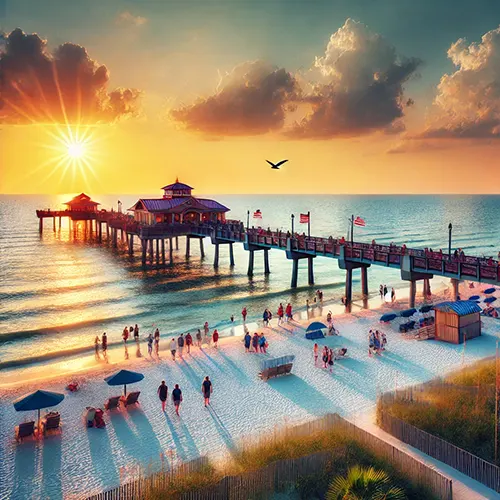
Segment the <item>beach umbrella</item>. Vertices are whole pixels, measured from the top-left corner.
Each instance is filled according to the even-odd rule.
[[[323,330],[328,328],[326,325],[320,322],[313,322],[307,327],[306,332],[309,333]]]
[[[405,317],[407,318],[415,314],[416,310],[415,308],[410,308],[412,309],[408,309],[401,312],[400,315],[401,317]]]
[[[478,295],[474,295],[468,298],[470,299],[468,300],[475,301],[480,299],[480,296]]]
[[[420,308],[420,312],[425,313],[427,313],[431,311],[433,307],[433,305],[431,304],[429,305],[425,305]]]
[[[487,303],[491,303],[495,301],[496,301],[496,297],[489,297],[485,299],[484,302]]]
[[[487,289],[486,289],[482,292],[486,294],[491,294],[495,292],[496,290],[496,288],[492,287]]]
[[[14,401],[13,405],[16,411],[29,411],[38,410],[38,421],[40,421],[40,409],[51,407],[58,405],[64,398],[63,394],[41,390],[37,390]]]
[[[104,379],[108,385],[114,386],[123,385],[124,387],[124,394],[126,397],[126,386],[129,384],[135,383],[143,380],[144,376],[143,374],[126,370],[121,370],[116,373],[112,375],[107,377]]]
[[[396,314],[392,313],[387,313],[383,315],[382,315],[380,319],[381,322],[389,322],[396,318],[397,316]]]

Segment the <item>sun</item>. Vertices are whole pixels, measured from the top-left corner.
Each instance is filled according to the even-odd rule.
[[[67,153],[70,158],[75,159],[82,159],[85,153],[85,145],[80,142],[74,141],[72,142],[68,142],[67,145]]]

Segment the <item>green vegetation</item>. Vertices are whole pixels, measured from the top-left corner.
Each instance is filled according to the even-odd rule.
[[[380,497],[390,499],[408,498],[410,500],[428,500],[434,498],[428,490],[414,485],[395,471],[389,464],[379,459],[353,439],[345,437],[337,431],[325,430],[298,437],[287,436],[277,439],[270,439],[269,443],[252,448],[235,451],[228,462],[224,462],[222,470],[211,464],[205,470],[177,478],[165,487],[152,489],[146,497],[150,500],[179,498],[181,494],[196,490],[215,488],[226,477],[258,473],[267,466],[278,461],[309,456],[321,452],[329,452],[328,462],[312,474],[302,477],[294,484],[275,484],[275,488],[278,492],[293,489],[303,499],[324,498],[333,479],[339,476],[353,477],[354,471],[363,471],[363,477],[372,480],[372,473],[370,467],[375,467],[380,475],[378,484],[381,488],[384,483],[391,492],[403,492],[403,496],[394,496]],[[355,499],[359,498],[373,498],[364,496],[344,496],[331,498]],[[265,477],[263,492],[268,491],[269,480]]]
[[[411,398],[381,399],[378,403],[378,411],[382,410],[416,427],[441,438],[490,462],[494,463],[495,417],[495,360],[476,363],[460,372],[449,376],[442,382],[432,382],[425,385],[423,391],[414,391]]]

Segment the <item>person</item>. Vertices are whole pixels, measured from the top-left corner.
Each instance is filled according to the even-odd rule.
[[[213,391],[213,387],[212,383],[209,378],[209,376],[206,376],[205,379],[202,384],[202,388],[201,388],[204,399],[204,404],[206,408],[210,403],[210,398],[211,394]]]
[[[209,332],[209,326],[208,322],[205,322],[204,325],[204,330],[205,336],[208,336]]]
[[[384,285],[383,290],[384,297],[386,297],[388,290],[387,285]]]
[[[373,341],[374,349],[376,354],[379,355],[380,355],[381,344],[380,343],[380,334],[378,330],[376,330],[374,334]]]
[[[134,334],[134,340],[137,342],[139,342],[139,328],[137,324],[135,324],[133,332]]]
[[[102,336],[101,343],[101,347],[104,354],[105,355],[106,355],[107,347],[107,335],[105,331]]]
[[[259,352],[259,347],[258,349],[259,343],[259,336],[257,332],[255,332],[252,339],[252,344],[254,351],[255,352]]]
[[[153,344],[153,337],[151,333],[150,333],[147,339],[148,347],[148,353],[152,358]]]
[[[381,349],[384,350],[385,350],[385,346],[387,345],[387,338],[385,333],[383,331],[381,334]]]
[[[317,365],[318,353],[318,345],[316,342],[313,347],[313,353],[315,367]]]
[[[266,328],[268,325],[268,309],[265,309],[264,313],[263,314],[263,324]]]
[[[383,301],[384,297],[384,289],[382,284],[381,283],[379,289],[380,297]]]
[[[177,348],[177,343],[175,338],[172,338],[172,339],[170,343],[170,349],[172,357],[173,360],[175,361],[176,352]]]
[[[292,306],[290,303],[288,303],[286,309],[286,311],[287,321],[291,321],[293,319]]]
[[[394,288],[392,286],[391,291],[391,302],[394,303],[396,299],[396,296]]]
[[[160,333],[158,328],[157,327],[154,334],[155,352],[158,357],[159,351],[159,345],[160,337]]]
[[[311,308],[310,307],[309,299],[306,299],[306,308],[307,310]]]
[[[244,324],[245,323],[247,315],[247,311],[246,307],[243,307],[242,311],[241,312],[243,320]]]
[[[98,336],[96,336],[95,339],[94,343],[95,345],[95,354],[98,359],[99,356],[99,345],[100,341]]]
[[[278,309],[277,313],[278,317],[278,325],[279,325],[283,322],[284,310],[282,303],[280,303]]]
[[[201,348],[202,342],[202,336],[201,331],[199,328],[196,334],[197,347]]]
[[[325,346],[324,346],[322,354],[323,368],[327,368],[328,358],[328,348]]]
[[[210,345],[212,336],[209,334],[208,323],[205,323],[204,328],[204,343],[209,347]]]
[[[165,382],[166,381],[162,381],[160,386],[159,386],[157,391],[162,407],[162,411],[165,412],[165,406],[168,395],[168,388]]]
[[[330,311],[328,311],[326,319],[327,319],[328,324],[332,323],[332,312]]]
[[[369,333],[369,349],[368,351],[369,357],[372,357],[372,355],[374,347],[374,335],[372,330],[370,330]]]
[[[212,339],[214,344],[214,347],[217,348],[218,346],[219,334],[217,329],[215,329],[213,333]]]
[[[267,341],[263,333],[261,333],[259,340],[259,344],[260,352],[262,353],[266,353],[266,349],[268,345],[267,342]]]
[[[193,340],[191,334],[188,332],[186,336],[185,341],[187,347],[187,351],[189,355],[190,354],[190,350],[192,343],[193,345]]]
[[[270,309],[267,309],[268,315],[268,326],[269,326],[272,319],[272,313]]]
[[[328,352],[328,359],[327,363],[329,367],[330,373],[332,373],[333,372],[334,356],[332,349],[329,349]]]
[[[245,349],[246,352],[249,352],[252,338],[251,337],[250,333],[247,331],[244,337],[244,341]]]
[[[125,327],[123,331],[122,336],[124,342],[126,345],[129,335],[129,331],[127,327]]]
[[[177,341],[178,347],[179,356],[182,358],[185,340],[182,332],[180,336],[179,336]]]
[[[179,415],[179,408],[181,403],[183,399],[182,396],[182,392],[178,384],[175,384],[175,388],[172,392],[172,397],[175,408],[176,414]]]
[[[231,323],[234,323],[234,315],[231,315],[230,319]]]

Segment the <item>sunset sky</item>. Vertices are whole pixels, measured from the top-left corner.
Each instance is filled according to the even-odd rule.
[[[500,2],[493,0],[252,0],[84,0],[0,0],[0,137],[0,193],[160,193],[160,187],[177,178],[196,187],[196,193],[500,193]],[[278,161],[285,158],[290,160],[280,171],[271,170],[264,160]]]

